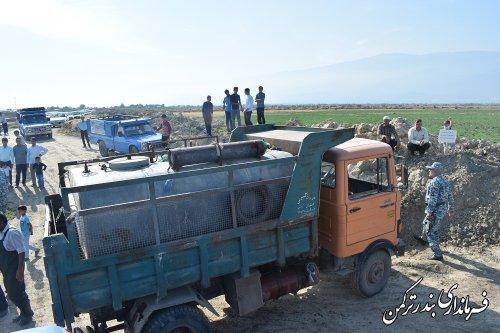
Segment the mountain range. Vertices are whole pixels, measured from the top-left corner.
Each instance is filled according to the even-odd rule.
[[[286,104],[305,103],[466,103],[500,103],[500,52],[478,51],[469,52],[451,52],[420,55],[400,54],[385,54],[348,62],[339,63],[322,67],[272,74],[264,79],[268,92],[273,94],[273,100]]]

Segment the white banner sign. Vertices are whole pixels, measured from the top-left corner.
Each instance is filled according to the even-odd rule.
[[[457,131],[455,130],[441,129],[439,133],[438,142],[441,143],[455,143],[456,141],[457,135]]]

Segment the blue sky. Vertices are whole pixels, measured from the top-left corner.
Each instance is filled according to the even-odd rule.
[[[0,53],[0,109],[41,105],[77,106],[82,103],[89,106],[109,106],[121,104],[154,103],[170,105],[185,104],[201,104],[207,94],[222,98],[224,89],[234,86],[255,88],[261,84],[268,88],[262,78],[269,74],[318,67],[388,53],[419,54],[481,50],[500,51],[500,1],[461,1],[443,0],[421,1],[228,1],[202,1],[188,0],[166,1],[115,1],[0,0],[0,38],[2,45]],[[283,103],[270,97],[279,87],[268,89],[268,102]]]

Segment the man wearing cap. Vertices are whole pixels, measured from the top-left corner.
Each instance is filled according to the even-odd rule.
[[[447,180],[442,175],[443,168],[441,163],[435,162],[431,165],[426,167],[429,171],[429,176],[431,180],[428,183],[425,197],[426,207],[425,211],[426,215],[423,221],[423,237],[426,236],[432,251],[433,251],[433,256],[428,259],[433,260],[443,261],[443,256],[439,245],[440,239],[440,224],[446,213],[446,202],[448,206],[447,208],[448,216],[454,216],[454,200]]]
[[[383,119],[383,123],[379,126],[378,131],[378,139],[382,142],[384,142],[390,145],[394,152],[395,146],[399,147],[400,146],[400,142],[399,137],[394,126],[390,124],[391,118],[388,116],[384,116]]]

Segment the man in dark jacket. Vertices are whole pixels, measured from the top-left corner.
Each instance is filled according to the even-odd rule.
[[[211,101],[211,95],[207,96],[207,101],[203,103],[202,109],[202,113],[204,120],[206,128],[207,135],[211,136],[213,134],[211,133],[212,127],[213,105]]]

